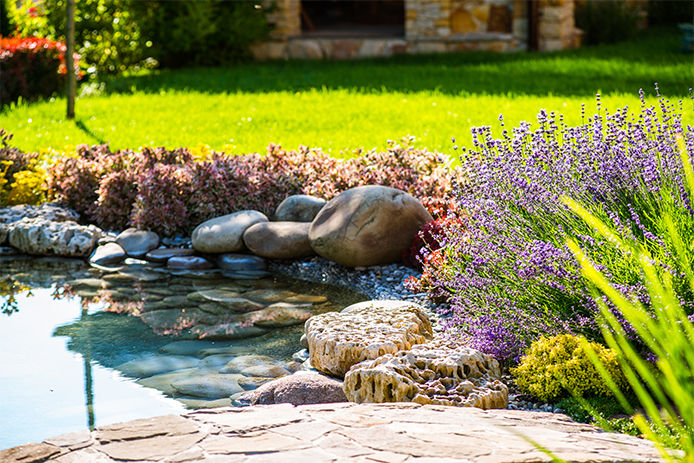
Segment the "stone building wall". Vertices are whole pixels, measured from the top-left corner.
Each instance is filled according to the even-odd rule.
[[[564,49],[575,48],[580,45],[580,32],[576,30],[574,20],[574,7],[575,5],[573,0],[539,0],[539,49],[542,51],[551,51]]]
[[[346,59],[358,57],[383,56],[405,53],[432,53],[477,50],[507,52],[526,49],[528,35],[527,2],[523,0],[404,0],[405,13],[404,36],[375,38],[353,37],[315,37],[301,34],[301,0],[275,0],[275,9],[267,18],[275,27],[270,41],[257,45],[252,49],[257,59],[301,58],[312,59]],[[542,52],[577,47],[581,38],[574,26],[574,0],[536,0],[538,12],[538,47]]]

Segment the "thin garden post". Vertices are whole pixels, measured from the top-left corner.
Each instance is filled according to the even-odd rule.
[[[65,59],[67,83],[67,119],[75,119],[75,104],[76,82],[76,78],[74,66],[74,58],[75,44],[74,40],[75,28],[74,20],[75,0],[67,0],[66,13],[66,54]]]

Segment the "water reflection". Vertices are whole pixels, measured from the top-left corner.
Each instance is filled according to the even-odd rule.
[[[291,357],[300,347],[298,342],[304,318],[311,314],[336,309],[363,299],[360,295],[323,286],[272,278],[255,281],[231,280],[213,272],[202,274],[172,275],[155,268],[141,267],[111,273],[91,268],[82,262],[69,259],[1,258],[0,301],[4,315],[0,315],[0,417],[0,448],[43,439],[48,436],[135,418],[177,412],[184,408],[231,405],[230,396],[254,388],[273,377],[288,373],[301,366]]]

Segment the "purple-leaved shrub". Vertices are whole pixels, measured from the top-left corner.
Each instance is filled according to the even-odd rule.
[[[683,275],[671,255],[674,244],[667,241],[662,211],[671,214],[690,242],[694,241],[694,216],[683,182],[683,171],[676,145],[676,137],[683,137],[690,156],[694,155],[694,134],[691,127],[684,128],[681,121],[682,101],[677,108],[661,97],[658,109],[645,104],[642,91],[642,104],[639,112],[633,116],[627,107],[611,114],[601,108],[599,95],[597,101],[597,114],[578,127],[566,127],[561,116],[540,111],[536,128],[525,122],[510,131],[504,129],[500,139],[493,138],[489,127],[473,128],[473,148],[463,151],[461,161],[463,173],[458,193],[461,226],[448,229],[442,240],[443,255],[425,265],[430,292],[437,296],[445,295],[450,305],[446,311],[448,330],[464,335],[476,347],[504,361],[515,360],[529,343],[540,336],[570,332],[595,338],[600,336],[594,317],[597,310],[590,287],[582,279],[579,266],[564,243],[568,237],[576,240],[595,263],[621,291],[646,304],[648,295],[639,271],[621,251],[605,245],[605,241],[564,206],[559,197],[567,195],[590,207],[592,212],[625,235],[636,237],[664,263],[662,270],[672,276],[676,286]],[[427,265],[437,265],[437,269],[426,269]]]
[[[453,171],[447,169],[440,154],[407,146],[392,145],[387,152],[368,151],[346,160],[335,159],[319,150],[302,147],[295,151],[284,150],[278,145],[269,145],[266,155],[252,154],[228,156],[223,153],[213,153],[204,161],[195,161],[187,149],[143,148],[139,153],[127,150],[111,152],[107,146],[79,147],[77,155],[61,160],[49,169],[48,184],[53,198],[79,212],[86,220],[108,229],[121,229],[129,225],[156,231],[165,235],[189,232],[200,223],[214,217],[246,209],[254,209],[270,215],[281,201],[291,194],[310,194],[330,199],[346,189],[367,184],[380,184],[405,190],[434,206],[444,204],[450,195]]]
[[[185,200],[190,196],[191,176],[190,170],[183,166],[164,164],[156,164],[151,168],[144,171],[138,177],[138,194],[132,210],[130,222],[136,227],[151,230],[164,235],[173,235],[178,231],[185,228],[188,222],[188,213]]]

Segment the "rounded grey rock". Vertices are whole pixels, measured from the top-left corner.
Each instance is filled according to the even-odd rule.
[[[145,258],[153,262],[163,263],[167,261],[172,257],[185,256],[191,256],[195,254],[195,252],[193,249],[183,248],[162,248],[160,249],[155,249],[150,251],[146,254]]]
[[[193,248],[199,252],[208,253],[224,253],[235,252],[243,250],[245,246],[242,238],[245,231],[251,226],[259,222],[268,222],[267,216],[257,211],[247,210],[237,212],[223,216],[208,220],[197,226],[193,232],[191,237]]]
[[[248,228],[243,235],[243,240],[247,248],[255,254],[263,257],[277,259],[295,259],[316,255],[310,244],[308,234],[311,223],[303,222],[285,222],[267,222],[257,223]]]
[[[311,245],[316,252],[323,257],[348,267],[367,266],[387,264],[400,261],[403,251],[410,246],[415,235],[432,217],[417,199],[402,190],[381,186],[371,185],[349,189],[328,202],[311,224],[309,235]]]
[[[126,254],[123,248],[115,242],[109,242],[96,248],[89,258],[90,263],[103,266],[108,266],[121,263],[126,258]]]
[[[273,217],[273,221],[304,222],[311,222],[325,205],[328,202],[324,199],[308,195],[292,195],[283,200],[277,208]]]
[[[130,257],[143,257],[150,251],[158,247],[159,245],[159,237],[155,232],[143,230],[139,230],[135,228],[128,228],[116,237],[116,241],[125,251]]]
[[[248,393],[243,395],[252,405],[286,403],[297,405],[340,402],[347,402],[342,386],[342,381],[319,374],[307,372],[301,372],[271,381]]]

